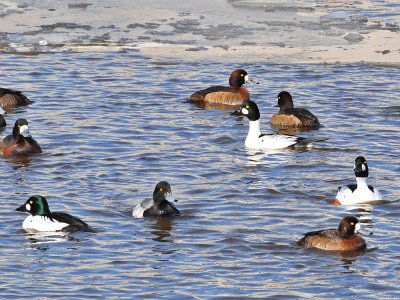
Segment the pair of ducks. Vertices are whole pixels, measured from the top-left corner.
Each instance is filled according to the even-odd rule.
[[[23,229],[29,232],[55,232],[59,231],[66,232],[85,231],[94,232],[94,230],[86,223],[78,218],[63,212],[51,212],[46,198],[40,195],[33,195],[21,206],[15,211],[26,212],[30,214],[24,221],[22,225]],[[171,201],[174,201],[171,188],[169,183],[165,181],[161,181],[156,186],[153,193],[153,199],[147,199],[143,201],[135,207],[132,213],[132,216],[137,218],[148,217],[168,217],[179,216],[180,212]]]
[[[30,214],[24,221],[22,227],[29,232],[70,232],[81,231],[96,232],[88,224],[78,218],[63,212],[50,212],[49,206],[45,197],[38,195],[33,195],[23,205],[16,209],[17,211],[26,212]],[[306,233],[297,243],[300,246],[307,248],[315,248],[333,251],[351,251],[364,250],[366,247],[366,241],[357,233],[360,229],[360,224],[357,218],[353,216],[346,216],[340,222],[338,228],[315,231]],[[167,199],[172,192],[169,183],[164,181],[157,184],[153,194],[153,200],[145,200],[134,208],[132,215],[135,217],[159,217],[166,216],[170,217],[180,215],[179,210],[171,203]]]
[[[33,139],[29,133],[29,129],[28,122],[24,119],[18,119],[14,125],[12,134],[5,137],[0,143],[0,155],[5,156],[15,156],[33,154],[42,152],[40,145]],[[27,105],[33,103],[21,92],[3,88],[0,88],[0,107],[6,111],[19,106]],[[0,128],[4,128],[6,124],[4,117],[0,114]]]

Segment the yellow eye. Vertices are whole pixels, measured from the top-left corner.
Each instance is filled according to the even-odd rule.
[[[163,188],[160,188],[160,191],[163,191]]]
[[[243,77],[245,75],[241,74],[239,74]]]
[[[355,223],[351,222],[351,226],[354,226],[354,224]]]
[[[247,110],[249,107],[249,105],[246,105]]]
[[[33,204],[33,201],[32,200],[28,203]]]

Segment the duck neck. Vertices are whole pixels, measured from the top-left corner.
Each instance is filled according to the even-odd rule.
[[[368,178],[369,177],[356,177],[357,187],[358,188],[365,186],[368,186],[367,182]]]
[[[260,127],[260,121],[258,120],[254,120],[256,121],[249,121],[249,131],[247,137],[248,138],[254,139],[258,138],[261,134]]]

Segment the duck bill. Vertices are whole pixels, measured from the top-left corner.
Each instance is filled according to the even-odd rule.
[[[31,135],[29,133],[29,127],[26,125],[24,125],[20,127],[20,134],[24,137],[30,137]]]
[[[27,212],[26,207],[26,206],[24,203],[23,205],[17,208],[16,211],[25,212]]]
[[[170,202],[174,202],[175,200],[175,198],[172,193],[173,192],[169,192],[165,195],[165,199],[169,201]]]
[[[366,169],[365,165],[363,164],[356,164],[354,168],[354,172],[356,173],[360,173],[365,171]]]
[[[354,231],[355,233],[359,233],[361,228],[360,222],[359,224],[358,222],[355,226],[355,230]]]

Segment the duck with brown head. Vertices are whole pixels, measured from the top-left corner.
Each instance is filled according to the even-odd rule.
[[[234,106],[243,104],[243,102],[250,99],[250,95],[247,89],[243,85],[248,82],[248,75],[246,71],[242,69],[237,69],[232,72],[229,79],[229,87],[223,86],[213,86],[196,92],[189,97],[187,101],[194,103],[202,103],[219,104],[230,105]]]
[[[361,236],[357,234],[360,229],[360,224],[357,218],[353,216],[347,216],[341,220],[337,229],[328,229],[310,232],[306,233],[303,238],[298,241],[298,245],[303,246],[306,248],[315,248],[324,250],[337,251],[351,251],[364,250],[366,247],[366,242]]]
[[[279,128],[289,128],[293,127],[297,128],[316,129],[320,128],[320,123],[317,117],[308,110],[304,108],[294,108],[292,97],[290,93],[286,91],[281,91],[277,97],[278,101],[278,105],[280,109],[278,113],[274,114],[270,119],[270,123],[272,127]]]

